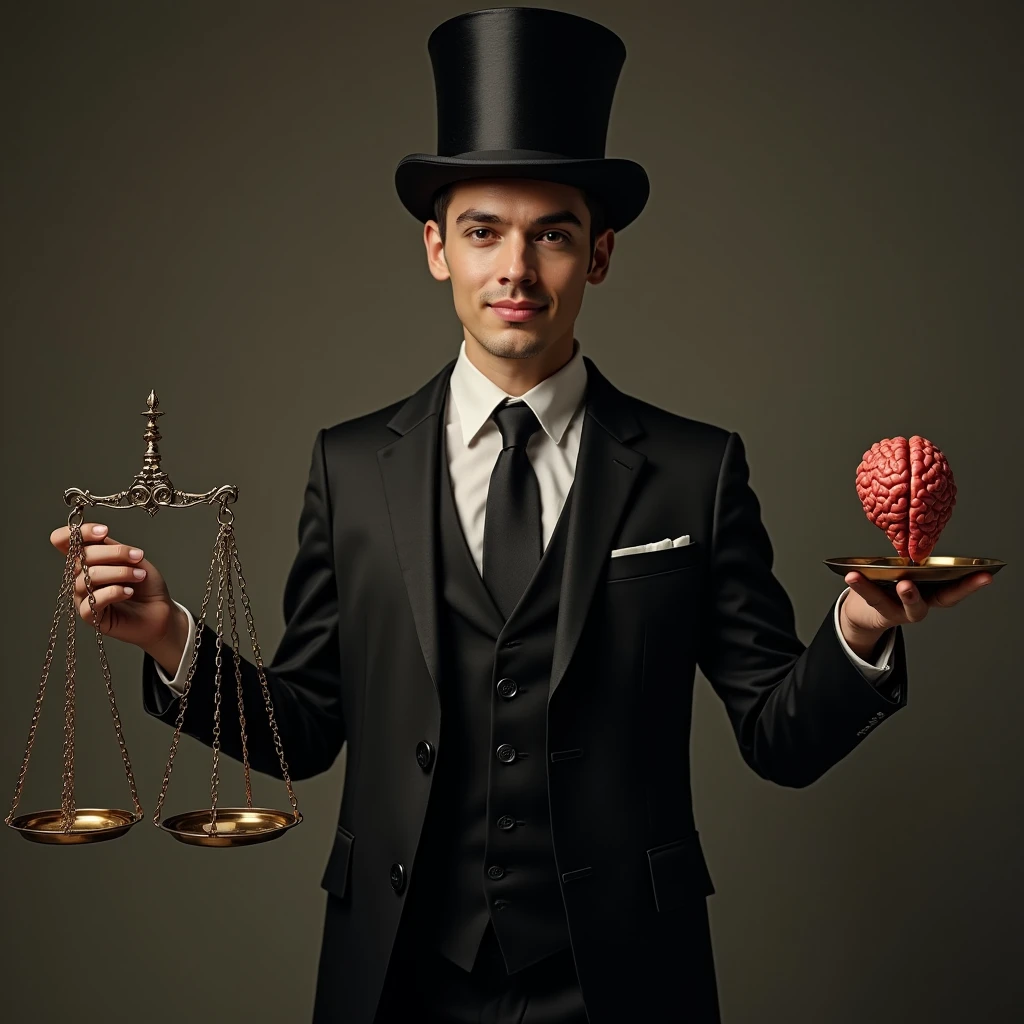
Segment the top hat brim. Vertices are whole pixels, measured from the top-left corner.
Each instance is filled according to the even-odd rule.
[[[628,159],[599,157],[583,158],[523,156],[514,151],[488,153],[486,157],[446,156],[418,153],[408,155],[400,161],[395,172],[395,185],[400,199],[407,210],[423,223],[434,218],[433,197],[437,190],[453,182],[486,177],[518,177],[553,181],[578,187],[595,196],[604,206],[607,226],[618,232],[636,219],[646,204],[651,189],[647,173],[641,165]]]

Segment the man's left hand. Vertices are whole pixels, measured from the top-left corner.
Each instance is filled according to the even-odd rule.
[[[915,583],[908,580],[900,580],[895,588],[896,600],[892,595],[892,589],[885,589],[869,581],[858,571],[850,571],[844,578],[851,591],[843,602],[840,611],[840,620],[844,635],[851,647],[871,647],[886,630],[892,627],[920,621],[925,618],[932,607],[948,608],[957,604],[970,594],[989,584],[994,574],[981,570],[930,590],[925,597]]]

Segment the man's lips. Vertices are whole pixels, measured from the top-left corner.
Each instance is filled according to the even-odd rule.
[[[500,317],[505,321],[516,322],[526,321],[533,318],[541,312],[547,306],[529,306],[518,308],[511,306],[494,304],[489,307]]]

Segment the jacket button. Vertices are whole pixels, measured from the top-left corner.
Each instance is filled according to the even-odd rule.
[[[505,873],[504,869],[499,865],[493,865],[488,868],[487,873],[491,879],[501,879]]]
[[[420,768],[425,771],[429,771],[432,765],[434,758],[434,749],[428,741],[422,740],[416,745],[416,759]]]
[[[404,888],[405,880],[405,870],[403,864],[395,862],[391,865],[390,872],[390,882],[392,887],[396,892],[400,892]]]
[[[515,825],[515,819],[509,815],[502,815],[497,821],[497,827],[504,830],[511,830]]]
[[[510,763],[516,759],[516,751],[514,747],[509,744],[505,743],[497,747],[496,754],[499,760],[504,763]]]
[[[497,689],[499,694],[502,698],[509,699],[513,698],[517,692],[517,685],[514,679],[508,678],[503,678],[497,685]]]

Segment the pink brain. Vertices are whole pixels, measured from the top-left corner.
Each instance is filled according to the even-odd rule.
[[[943,529],[951,516],[956,498],[956,486],[948,462],[939,448],[918,434],[908,440],[901,436],[879,440],[865,453],[856,473],[857,492],[868,520],[885,531],[898,554],[915,562],[922,562],[931,554]]]

